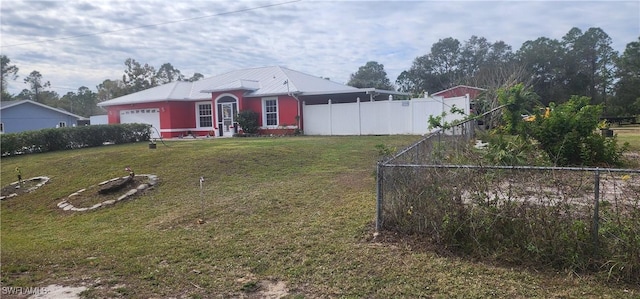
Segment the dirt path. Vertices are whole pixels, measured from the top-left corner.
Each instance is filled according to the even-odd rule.
[[[67,287],[59,285],[51,285],[44,287],[47,290],[41,294],[37,294],[28,298],[32,299],[78,299],[80,298],[79,294],[87,288],[85,287]]]

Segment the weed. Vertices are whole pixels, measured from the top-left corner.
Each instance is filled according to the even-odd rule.
[[[391,147],[384,144],[376,144],[375,147],[377,151],[379,159],[385,160],[386,159],[390,158],[397,150],[395,147]]]
[[[257,282],[253,281],[251,281],[246,283],[241,287],[241,291],[246,293],[250,293],[254,292],[258,290],[260,286]]]

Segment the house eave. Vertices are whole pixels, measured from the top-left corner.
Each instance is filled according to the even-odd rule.
[[[406,96],[410,96],[410,93],[396,91],[386,90],[371,88],[363,88],[360,90],[365,90],[367,94],[380,94],[393,95]]]
[[[162,102],[186,102],[195,101],[210,100],[210,97],[204,96],[201,98],[194,98],[172,99],[173,98],[165,99],[148,99],[140,100],[132,102],[112,103],[105,103],[107,102],[98,103],[97,106],[102,107],[120,106],[125,105],[131,105],[151,103]]]
[[[327,92],[308,92],[300,93],[300,95],[305,96],[323,95],[338,94],[352,94],[356,93],[373,94],[379,94],[394,95],[407,96],[411,95],[409,93],[394,91],[377,89],[373,88],[361,88],[357,89],[339,90]]]

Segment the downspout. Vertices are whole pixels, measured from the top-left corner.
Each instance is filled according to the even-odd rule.
[[[375,101],[375,97],[379,95],[379,93],[377,93],[375,89],[371,90],[368,90],[364,93],[367,94],[368,94],[370,99],[370,102],[374,102]]]
[[[302,122],[302,117],[300,113],[301,111],[301,103],[299,98],[293,93],[289,93],[290,96],[294,98],[297,102],[297,110],[298,122],[297,126],[299,131],[303,131]]]
[[[219,114],[218,108],[219,110],[218,104],[218,100],[216,96],[215,97],[213,92],[212,95],[212,100],[214,109],[211,109],[214,111],[212,111],[214,115],[213,122],[214,120],[214,133],[215,137],[223,136],[222,135],[222,130],[218,123],[222,121],[219,118]]]

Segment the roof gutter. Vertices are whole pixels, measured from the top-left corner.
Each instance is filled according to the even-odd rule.
[[[384,90],[372,88],[363,88],[362,90],[366,91],[367,94],[378,94],[397,95],[408,96],[411,94],[410,93],[395,91],[388,90]]]
[[[121,103],[122,102],[108,103],[108,102],[114,100],[110,100],[103,102],[97,103],[98,108],[99,107],[105,107],[125,105],[132,105],[148,103],[153,103],[161,101],[177,101],[184,102],[197,101],[210,100],[211,98],[209,93],[209,97],[195,98],[186,98],[180,99],[176,98],[154,99],[145,99],[133,102],[129,102]]]
[[[314,92],[305,92],[299,93],[299,95],[306,96],[320,95],[339,94],[345,94],[364,93],[370,95],[385,94],[390,95],[394,95],[409,96],[411,93],[400,92],[396,91],[384,90],[372,88],[357,88],[359,89],[354,89],[338,90],[332,91],[326,92],[328,91]]]

